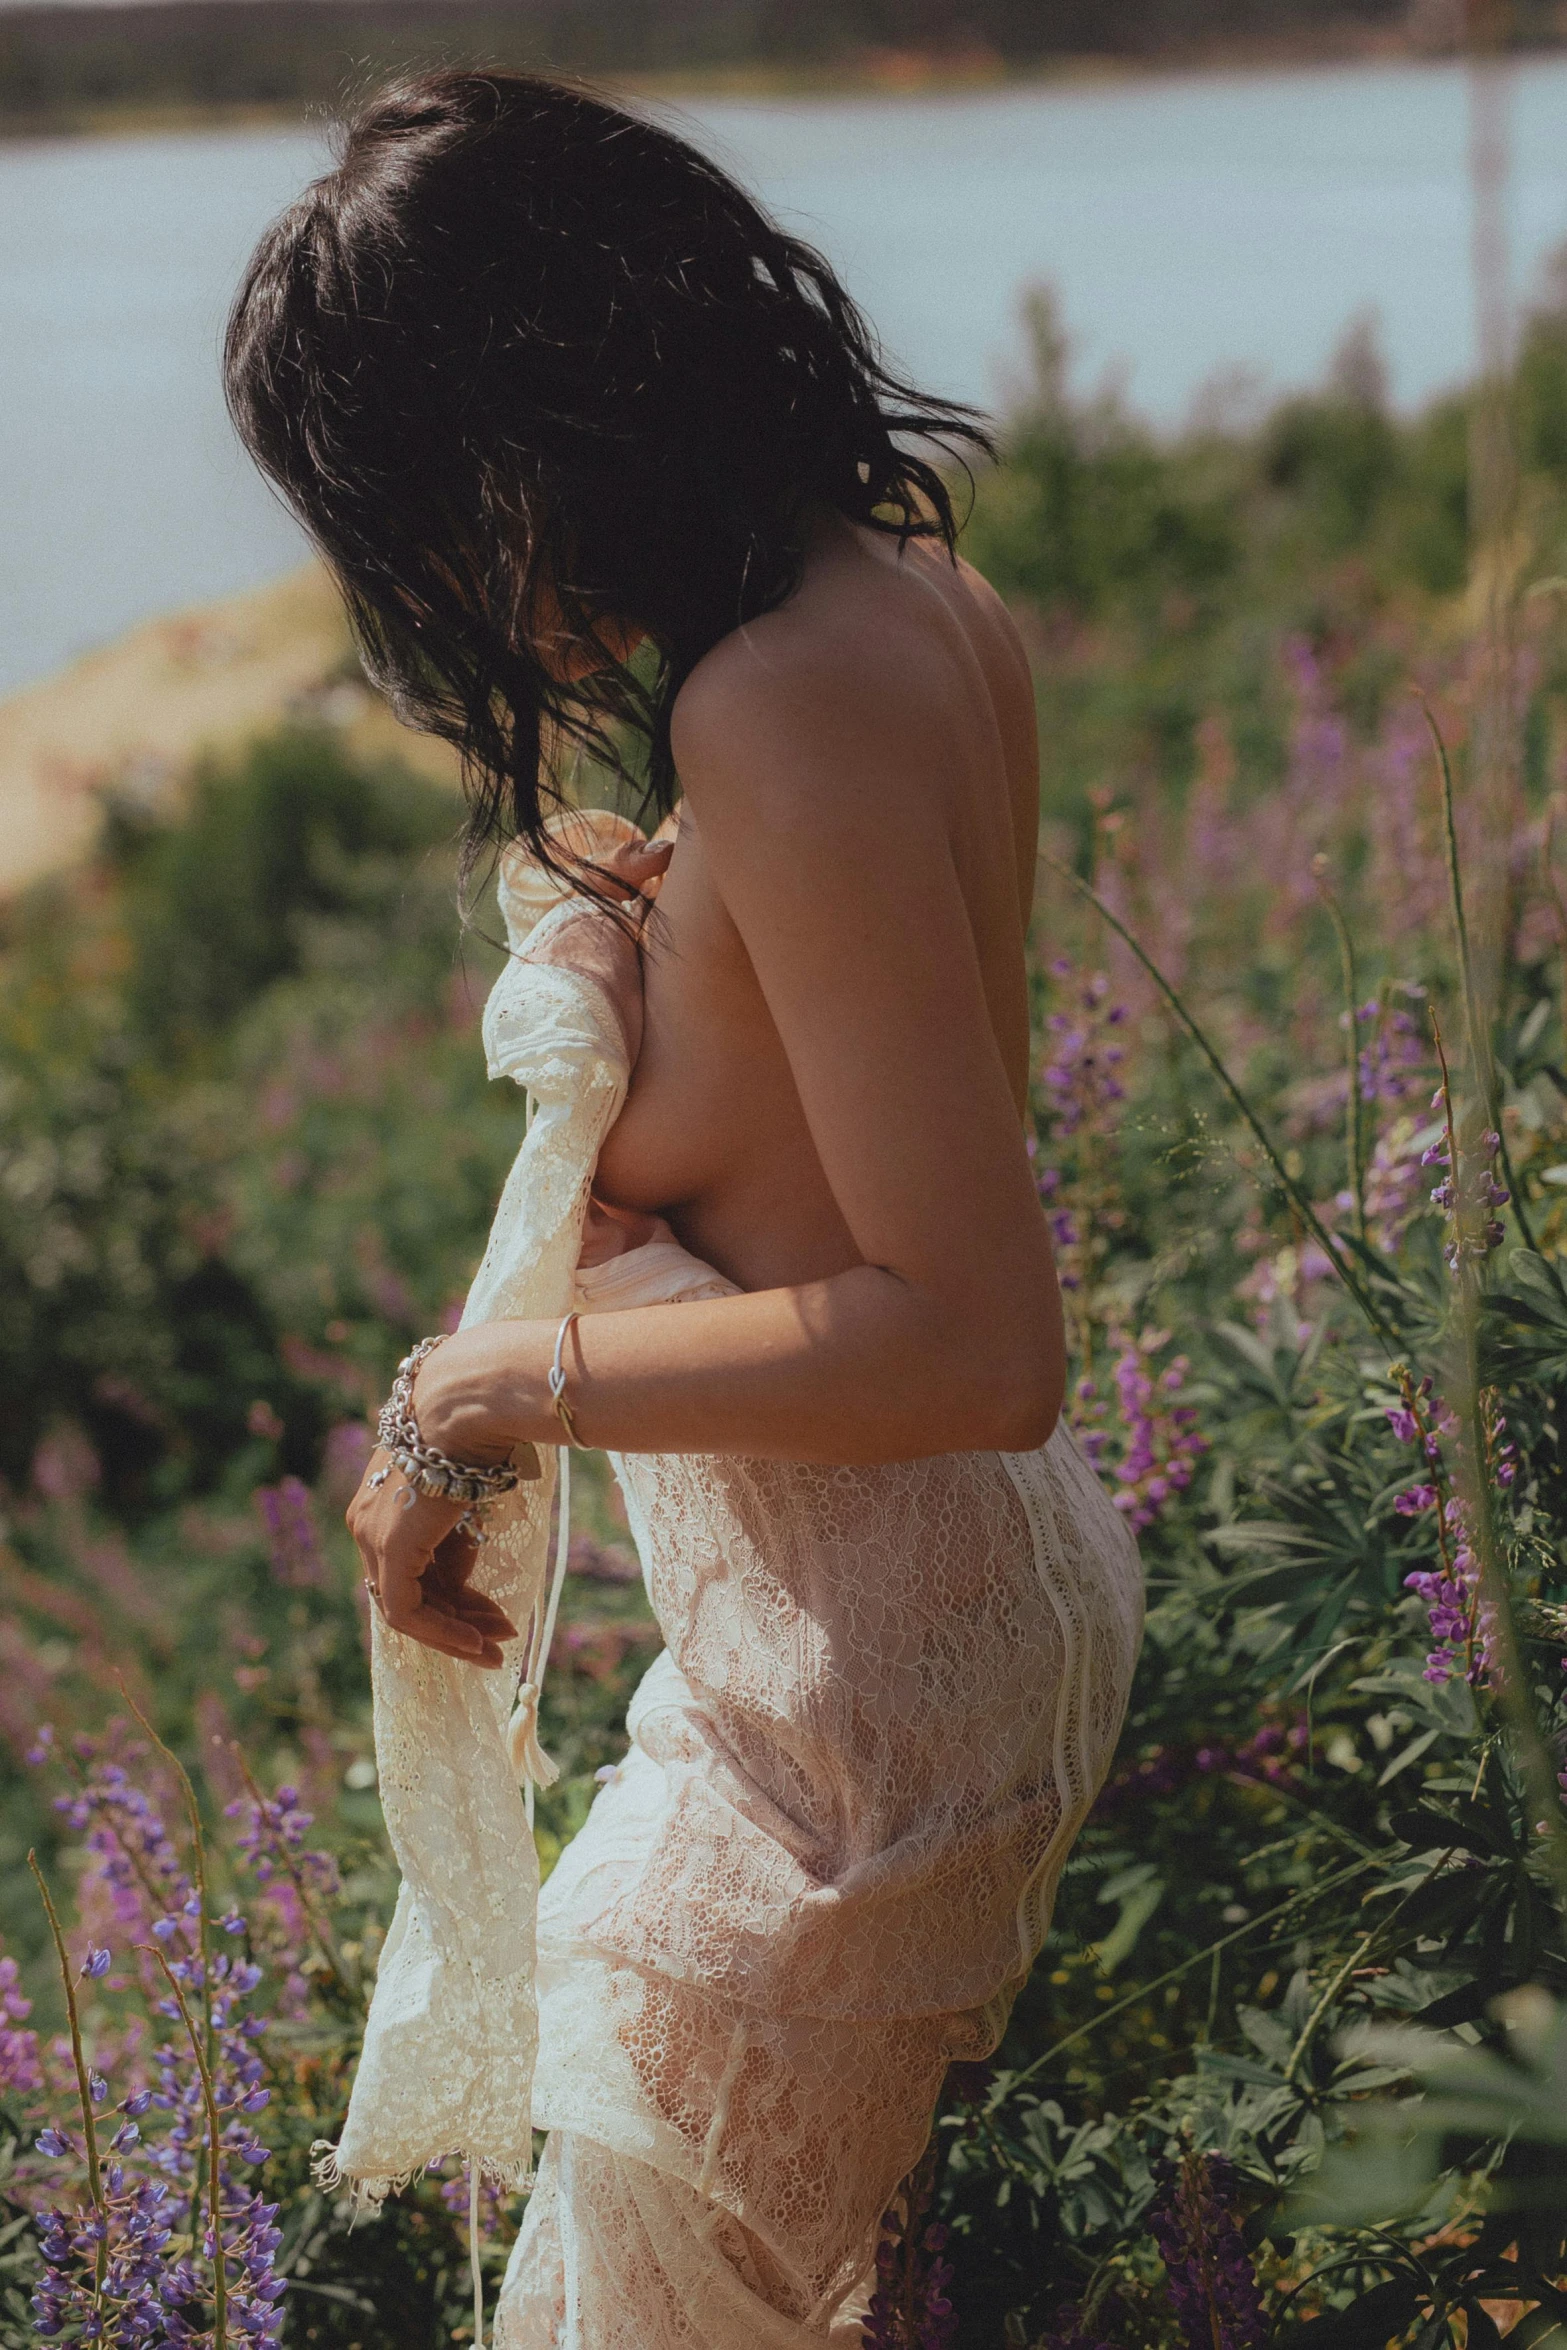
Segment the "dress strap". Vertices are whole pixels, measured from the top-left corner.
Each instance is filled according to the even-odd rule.
[[[511,1760],[524,1784],[524,1799],[528,1828],[534,1827],[534,1787],[554,1785],[559,1770],[538,1741],[538,1720],[543,1680],[551,1649],[569,1555],[571,1531],[571,1474],[569,1449],[559,1450],[558,1521],[554,1562],[547,1602],[541,1615],[536,1603],[526,1653],[526,1661],[507,1735]]]

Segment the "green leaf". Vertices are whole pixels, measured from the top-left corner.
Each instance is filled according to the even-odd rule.
[[[1411,1809],[1392,1813],[1389,1824],[1392,1833],[1417,1852],[1462,1849],[1485,1859],[1513,1858],[1514,1848],[1510,1837],[1505,1840],[1497,1824],[1478,1806],[1470,1805],[1462,1815],[1447,1815],[1423,1803]]]
[[[1101,1893],[1101,1899],[1116,1898],[1120,1904],[1119,1916],[1111,1932],[1095,1945],[1100,1969],[1107,1975],[1113,1973],[1131,1953],[1145,1925],[1157,1909],[1165,1894],[1165,1880],[1149,1865],[1145,1864],[1113,1881],[1114,1893],[1108,1885]]]
[[[1382,2350],[1382,2345],[1406,2331],[1418,2308],[1418,2285],[1413,2276],[1400,2276],[1359,2295],[1347,2310],[1329,2312],[1314,2320],[1284,2329],[1278,2338],[1279,2350]]]
[[[1378,1788],[1387,1786],[1407,1768],[1420,1758],[1441,1734],[1441,1725],[1433,1725],[1419,1734],[1387,1765],[1377,1781]]]

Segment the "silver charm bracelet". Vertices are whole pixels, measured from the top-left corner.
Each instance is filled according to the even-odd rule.
[[[424,1339],[400,1362],[391,1394],[379,1413],[377,1440],[412,1489],[426,1496],[472,1506],[491,1502],[511,1491],[529,1474],[529,1464],[517,1465],[510,1461],[493,1466],[457,1462],[421,1437],[413,1407],[413,1388],[419,1367],[446,1337],[442,1334]],[[537,1474],[536,1455],[531,1473]]]

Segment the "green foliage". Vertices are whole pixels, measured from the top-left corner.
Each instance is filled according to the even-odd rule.
[[[228,1029],[265,988],[330,956],[322,934],[337,925],[337,954],[367,938],[445,962],[449,951],[430,915],[429,891],[419,904],[418,854],[450,845],[457,814],[441,791],[393,765],[368,773],[325,731],[290,730],[259,741],[232,766],[199,766],[180,824],[137,823],[124,807],[113,811],[111,850],[121,868],[131,968],[126,992],[131,1012],[155,1054],[190,1056]]]
[[[313,1475],[326,1425],[380,1384],[399,1344],[442,1315],[481,1251],[491,1203],[520,1134],[519,1105],[486,1085],[475,1031],[480,990],[494,959],[480,937],[454,963],[448,861],[426,854],[455,830],[450,797],[395,766],[362,772],[327,734],[288,731],[195,778],[183,821],[158,827],[115,814],[104,868],[68,899],[54,889],[16,911],[0,1025],[0,1090],[8,1111],[0,1179],[10,1212],[0,1225],[0,1378],[17,1400],[0,1435],[0,1469],[16,1478],[50,1427],[67,1414],[87,1430],[115,1507],[148,1509],[219,1484],[250,1443],[246,1416],[259,1401],[286,1423],[285,1467]]]

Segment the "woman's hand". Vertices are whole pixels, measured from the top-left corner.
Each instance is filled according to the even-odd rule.
[[[424,1496],[409,1486],[382,1450],[376,1449],[346,1517],[363,1561],[367,1589],[388,1627],[465,1662],[494,1670],[504,1663],[500,1642],[514,1636],[516,1628],[498,1605],[471,1585],[479,1547],[461,1524],[462,1505]]]
[[[524,945],[520,959],[576,970],[597,980],[614,1005],[625,1039],[628,1062],[634,1066],[640,1050],[643,1022],[641,951],[638,932],[601,903],[580,896],[572,903],[568,918],[554,922],[540,943]],[[656,898],[673,849],[671,838],[626,841],[584,867],[596,889],[621,902]]]

